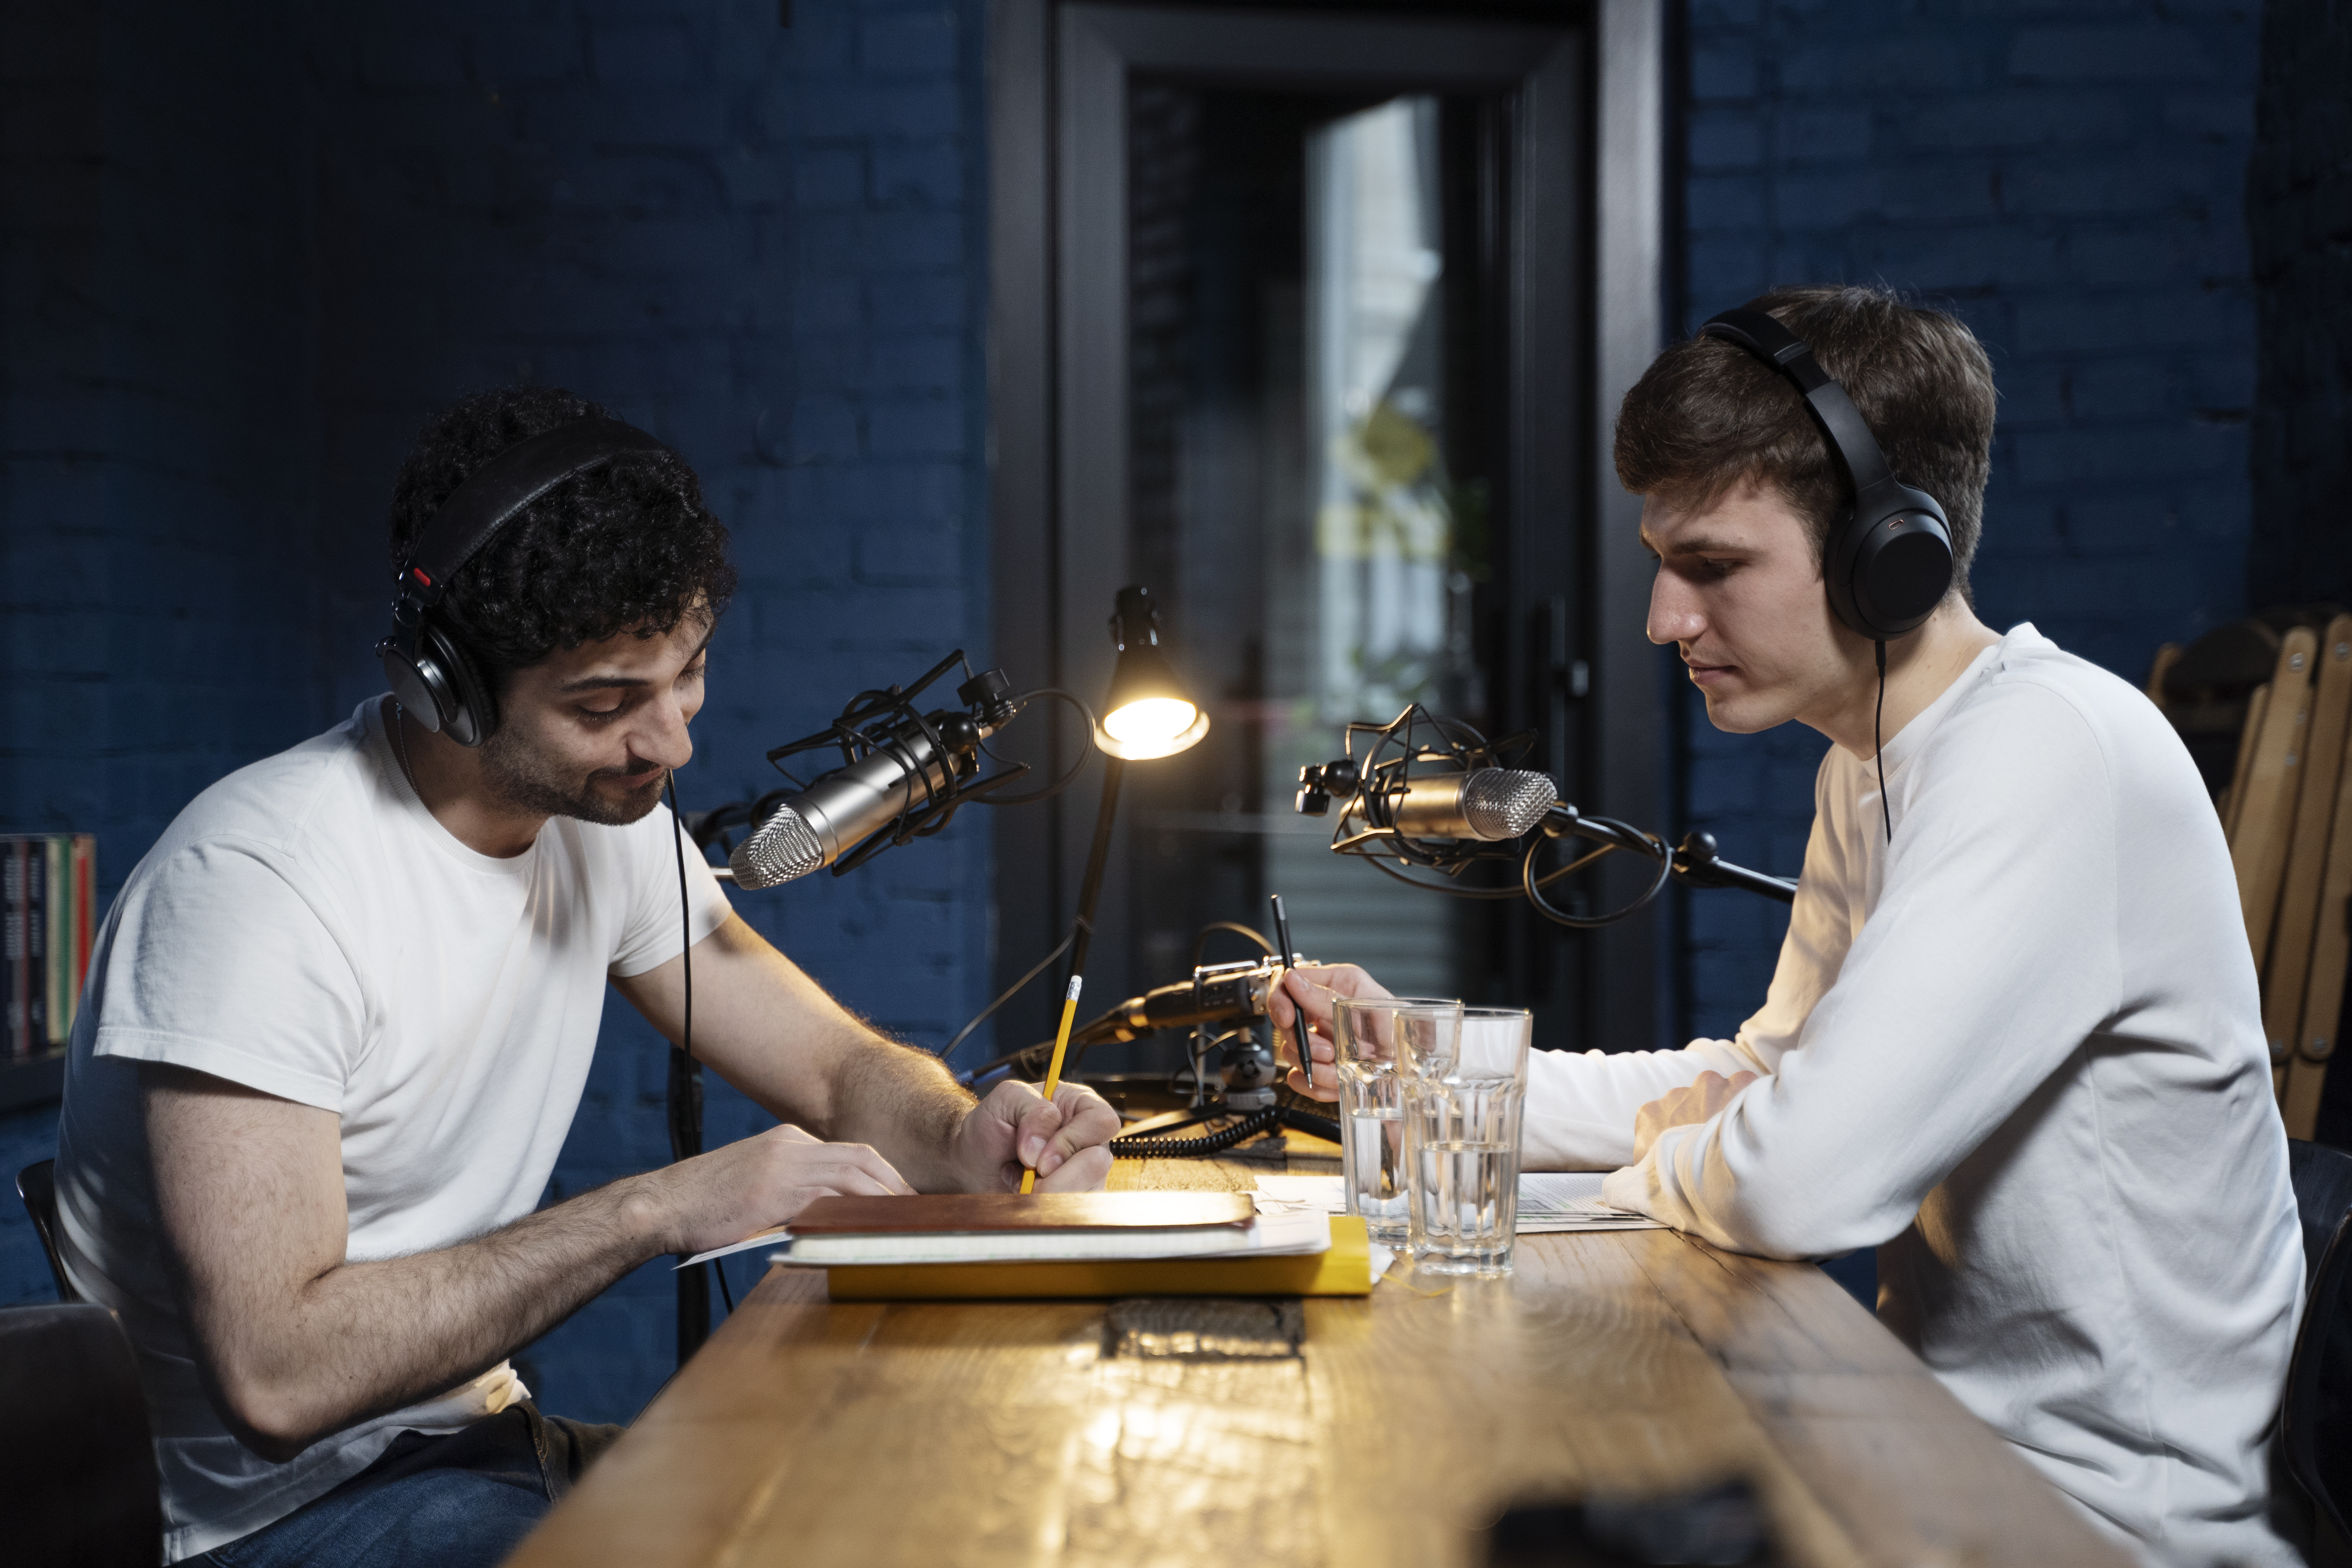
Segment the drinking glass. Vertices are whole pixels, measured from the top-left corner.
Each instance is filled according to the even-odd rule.
[[[1509,1273],[1516,1230],[1516,1205],[1532,1021],[1526,1010],[1477,1007],[1462,1010],[1453,1047],[1420,1056],[1406,1041],[1404,1152],[1408,1173],[1408,1235],[1418,1269],[1438,1273],[1497,1274]]]
[[[1346,1213],[1363,1218],[1370,1239],[1400,1249],[1409,1242],[1409,1181],[1404,1153],[1405,1062],[1408,1055],[1422,1061],[1451,1061],[1464,1009],[1455,1000],[1409,997],[1341,997],[1334,1008],[1335,1058],[1340,1091]]]

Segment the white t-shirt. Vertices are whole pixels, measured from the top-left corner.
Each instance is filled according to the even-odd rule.
[[[157,1446],[168,1562],[237,1539],[280,1518],[373,1463],[399,1430],[450,1431],[528,1394],[505,1363],[438,1397],[323,1437],[284,1464],[260,1458],[229,1435],[200,1384],[159,1233],[134,1063],[170,1062],[339,1114],[352,1263],[446,1247],[523,1216],[538,1205],[572,1119],[594,1048],[607,978],[647,972],[678,954],[684,939],[671,818],[665,807],[626,828],[551,819],[527,853],[505,860],[475,854],[435,821],[406,784],[373,698],[336,730],[226,777],[188,805],[131,874],[100,931],[68,1063],[57,1168],[61,1249],[77,1289],[121,1313],[137,1349]],[[729,907],[699,854],[686,856],[695,941],[724,923]]]
[[[1817,815],[1780,964],[1765,1004],[1732,1040],[1612,1057],[1538,1052],[1527,1119],[1531,1164],[1610,1168],[1604,1196],[1739,1252],[1801,1258],[1877,1246],[1881,1316],[1961,1400],[2093,1516],[2160,1562],[2296,1563],[2272,1528],[2268,1450],[2301,1304],[2304,1257],[2247,942],[2222,830],[2185,749],[2145,696],[2021,625],[1884,748],[1894,837],[1887,844],[1874,766],[1832,746],[1817,777]],[[1764,1074],[1710,1122],[1670,1130],[1630,1165],[1637,1109],[1706,1070]]]

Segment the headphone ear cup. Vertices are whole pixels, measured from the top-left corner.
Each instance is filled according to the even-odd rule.
[[[376,650],[391,690],[403,710],[428,731],[443,731],[457,704],[457,693],[450,687],[446,673],[428,646],[420,650],[421,637],[416,633],[397,629],[377,644]]]
[[[436,666],[448,699],[441,712],[440,731],[464,747],[478,747],[496,731],[499,718],[496,700],[489,684],[458,642],[428,617],[419,629],[420,666]]]
[[[1848,627],[1874,641],[1887,641],[1915,630],[1927,620],[1950,590],[1955,566],[1948,525],[1938,503],[1924,492],[1902,486],[1890,500],[1874,507],[1867,515],[1849,514],[1833,534],[1827,578],[1832,609]]]

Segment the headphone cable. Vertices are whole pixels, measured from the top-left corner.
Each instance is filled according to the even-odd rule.
[[[674,847],[676,852],[678,889],[680,895],[684,998],[681,1039],[677,1047],[692,1060],[691,1036],[692,1032],[691,918],[683,848],[683,832],[673,769],[666,780],[672,815]]]
[[[1891,807],[1887,797],[1884,763],[1882,731],[1886,677],[1886,645],[1883,638],[1875,642],[1878,687],[1874,722],[1874,748],[1886,840],[1892,845]]]
[[[690,1063],[694,1060],[692,1050],[691,904],[688,897],[680,814],[675,783],[675,772],[671,769],[666,781],[673,823],[673,836],[680,898],[682,942],[681,953],[684,996],[681,1039],[677,1047]],[[713,1267],[729,1316],[735,1308],[722,1261],[715,1261]]]

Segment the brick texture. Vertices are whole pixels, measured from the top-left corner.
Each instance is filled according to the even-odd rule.
[[[856,689],[910,679],[954,646],[986,653],[979,4],[801,0],[787,31],[772,0],[503,8],[427,3],[390,11],[246,2],[197,14],[163,7],[12,6],[0,38],[6,330],[0,423],[7,638],[0,647],[0,827],[95,829],[109,893],[176,810],[214,778],[336,722],[382,684],[369,651],[385,611],[382,517],[394,468],[423,419],[462,392],[522,380],[567,385],[663,436],[692,460],[733,536],[743,587],[714,645],[711,694],[681,786],[689,808],[765,788],[767,747],[822,726]],[[939,1046],[985,1000],[987,835],[974,820],[857,873],[738,899],[745,916],[853,1007],[908,1037]],[[658,1263],[626,1279],[522,1357],[551,1407],[593,1419],[627,1420],[671,1370],[670,1280]],[[665,1162],[661,1045],[616,1002],[551,1198]],[[0,1224],[0,1300],[46,1298],[47,1270],[12,1203]],[[0,1152],[21,1165],[54,1147],[53,1111],[0,1119]],[[707,1134],[716,1143],[771,1123],[741,1097],[713,1085]]]
[[[2064,647],[2137,681],[2160,641],[2188,637],[2242,612],[2251,516],[2247,434],[2254,396],[2255,310],[2243,212],[2246,163],[2253,138],[2259,7],[2249,1],[2184,6],[2147,0],[1691,1],[1688,11],[1685,329],[1776,284],[1884,282],[1954,309],[1987,343],[2002,397],[1983,543],[1972,577],[1981,615],[1998,628],[2029,619]],[[1717,833],[1729,859],[1790,875],[1801,866],[1822,738],[1795,724],[1757,738],[1719,735],[1685,693],[1680,767],[1690,825]],[[1683,897],[1679,985],[1685,1034],[1727,1035],[1761,1001],[1786,920],[1780,909],[1720,891]],[[2314,64],[2313,111],[2340,100],[2340,78]]]
[[[763,749],[821,725],[856,689],[911,676],[950,645],[986,647],[981,0],[799,0],[785,31],[771,0],[537,0],[528,6],[335,7],[275,0],[101,7],[35,0],[0,11],[0,827],[95,829],[108,892],[184,802],[221,773],[335,722],[379,685],[366,651],[383,612],[380,516],[404,442],[431,410],[464,391],[520,380],[569,384],[677,443],[734,530],[744,590],[720,632],[688,805],[746,795],[764,781]],[[2256,327],[2242,206],[2259,51],[2251,4],[2100,0],[1690,0],[1685,301],[1690,321],[1780,281],[1877,279],[1950,300],[1991,346],[2006,401],[1978,591],[1996,623],[2032,618],[2068,646],[2135,677],[2159,639],[2189,635],[2242,608]],[[745,914],[854,1006],[908,1037],[939,1044],[985,997],[987,843],[973,822],[855,875],[742,898]],[[1806,731],[1729,739],[1687,711],[1680,729],[1688,816],[1743,864],[1797,868],[1821,742]],[[626,1420],[669,1370],[669,1280],[649,1264],[522,1356],[551,1409]],[[551,1198],[662,1162],[661,1048],[617,1003]],[[1760,997],[1780,924],[1772,905],[1721,892],[1684,903],[1685,1026],[1725,1032]],[[0,1301],[49,1290],[28,1226],[0,1203]],[[12,1170],[54,1147],[53,1111],[0,1117],[0,1157]],[[2310,216],[2281,249],[2325,290],[2328,226]],[[2271,68],[2314,73],[2313,115],[2341,97],[2315,46],[2294,44]],[[714,1142],[765,1123],[741,1098],[715,1089],[708,1120]]]
[[[2273,0],[2265,6],[2256,145],[2250,171],[2247,214],[2260,300],[2260,364],[2253,437],[2254,541],[2248,571],[2252,599],[2260,605],[2352,598],[2352,532],[2347,498],[2352,491],[2352,115],[2344,87],[2352,68],[2352,14],[2325,0]]]

